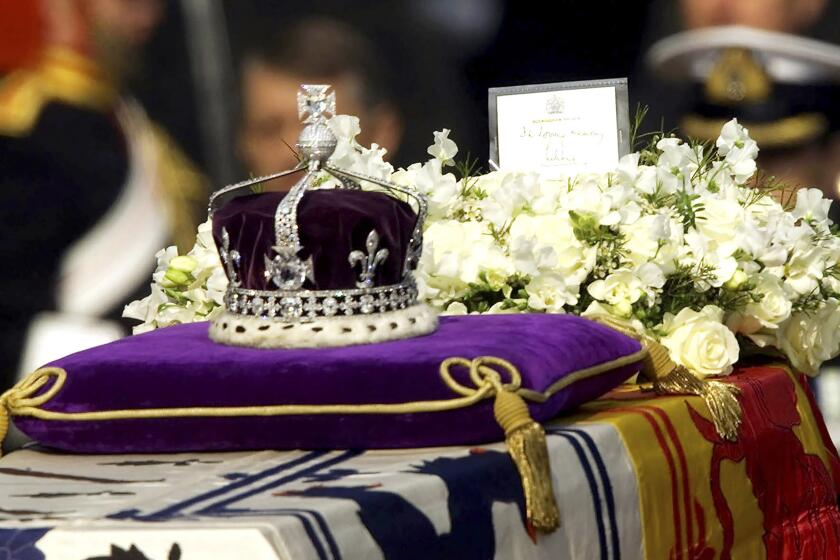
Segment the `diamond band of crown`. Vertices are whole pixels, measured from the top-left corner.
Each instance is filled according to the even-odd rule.
[[[304,290],[274,291],[252,290],[237,288],[228,290],[225,296],[225,304],[228,311],[235,314],[275,320],[283,322],[307,322],[317,318],[344,315],[367,315],[372,313],[394,311],[407,308],[417,303],[417,289],[413,283],[403,283],[394,285],[363,289],[335,290]]]

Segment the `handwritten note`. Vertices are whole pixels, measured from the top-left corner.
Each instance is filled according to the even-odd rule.
[[[491,111],[495,110],[495,119],[491,116],[492,138],[495,143],[491,150],[491,156],[501,169],[519,169],[539,171],[548,178],[560,178],[583,172],[596,172],[614,169],[626,146],[626,82],[620,81],[625,89],[620,93],[616,86],[569,88],[567,84],[555,84],[557,89],[546,91],[527,91],[531,88],[546,89],[552,85],[491,89]]]

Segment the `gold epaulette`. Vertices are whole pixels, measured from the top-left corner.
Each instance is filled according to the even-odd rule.
[[[105,110],[112,107],[117,98],[117,91],[102,75],[95,62],[75,52],[66,49],[52,48],[45,52],[38,67],[18,70],[8,75],[0,81],[0,134],[8,136],[22,136],[27,134],[34,126],[45,105],[52,101],[59,101],[96,110]]]

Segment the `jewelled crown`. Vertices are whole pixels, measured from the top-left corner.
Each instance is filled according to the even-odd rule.
[[[328,161],[338,143],[326,120],[335,113],[335,94],[325,85],[303,85],[298,95],[298,109],[303,125],[297,145],[301,162],[296,168],[228,186],[214,193],[209,203],[214,236],[229,282],[225,300],[226,311],[211,324],[210,336],[218,342],[261,347],[331,346],[381,341],[428,333],[436,328],[436,315],[418,300],[413,274],[421,254],[423,224],[428,203],[416,190],[332,166]],[[254,194],[254,185],[296,173],[303,174],[288,193],[270,192]],[[325,175],[338,179],[338,187],[323,187]],[[361,188],[362,183],[375,186],[375,190]]]

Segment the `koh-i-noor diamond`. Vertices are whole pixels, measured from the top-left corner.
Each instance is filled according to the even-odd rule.
[[[307,279],[313,280],[313,273],[311,257],[305,261],[300,260],[294,252],[283,247],[275,246],[274,249],[277,255],[270,259],[266,256],[264,257],[265,271],[265,277],[270,280],[279,288],[283,290],[293,290],[300,289]]]

